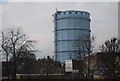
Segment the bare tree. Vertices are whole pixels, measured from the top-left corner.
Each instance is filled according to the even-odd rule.
[[[29,40],[27,36],[25,35],[27,34],[24,34],[21,28],[10,28],[6,30],[3,30],[2,35],[2,44],[1,46],[3,50],[5,53],[7,64],[9,59],[8,60],[8,56],[13,64],[12,63],[13,73],[12,77],[14,81],[16,81],[16,74],[18,65],[22,62],[23,58],[25,55],[25,54],[29,54],[33,49],[33,48],[35,41]]]
[[[120,54],[119,56],[120,52],[119,53],[120,45],[120,40],[118,40],[117,38],[113,38],[110,40],[105,41],[105,43],[104,44],[100,46],[101,56],[100,54],[101,60],[98,61],[101,61],[99,69],[101,73],[102,76],[106,79],[113,79],[118,78],[118,75],[120,75],[120,73],[117,72],[119,72],[118,69],[120,69],[119,65],[118,65],[120,62],[120,60],[116,60],[117,58],[120,59]],[[120,79],[120,76],[119,77]]]
[[[87,68],[87,72],[86,72],[87,74],[86,78],[89,79],[90,77],[90,56],[93,51],[94,45],[94,43],[95,37],[93,36],[90,37],[90,35],[83,35],[85,36],[80,36],[75,40],[74,45],[75,51],[77,55],[77,57],[76,58],[80,60],[82,59],[80,58],[88,57],[87,62],[88,62],[85,68],[85,66],[84,65],[84,69]],[[84,60],[84,59],[83,58],[83,60]],[[85,64],[85,63],[84,62],[84,64]]]

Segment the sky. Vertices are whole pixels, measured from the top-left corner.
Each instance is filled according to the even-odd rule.
[[[56,12],[56,8],[61,11],[72,10],[87,11],[90,13],[91,21],[90,26],[91,30],[91,34],[95,36],[96,38],[96,48],[104,42],[104,41],[113,37],[117,37],[118,35],[118,13],[117,2],[19,2],[12,0],[14,2],[7,2],[10,0],[7,0],[6,3],[4,3],[0,4],[1,7],[2,5],[2,11],[0,11],[2,18],[0,21],[2,22],[2,29],[8,28],[11,27],[22,27],[22,28],[27,35],[32,39],[37,41],[36,49],[40,50],[41,52],[36,54],[37,58],[41,58],[46,56],[49,55],[54,55],[54,42],[53,44],[54,38],[54,32],[53,34],[54,28],[53,18],[52,15]]]

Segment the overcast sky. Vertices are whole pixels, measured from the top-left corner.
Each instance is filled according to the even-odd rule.
[[[61,2],[57,3],[53,2],[44,2],[46,3],[38,2],[10,2],[8,3],[3,3],[2,6],[2,28],[8,28],[14,26],[22,27],[22,28],[27,35],[30,36],[31,39],[36,40],[38,41],[37,48],[37,49],[42,51],[41,52],[37,57],[43,57],[47,55],[54,55],[53,50],[54,52],[54,46],[53,42],[54,38],[54,32],[53,34],[54,27],[52,14],[54,14],[56,10],[56,8],[61,11],[69,10],[73,10],[88,11],[91,15],[91,32],[96,38],[96,45],[97,47],[103,43],[104,41],[113,37],[117,37],[118,33],[118,12],[117,3],[109,2],[79,2],[75,3],[71,2]]]

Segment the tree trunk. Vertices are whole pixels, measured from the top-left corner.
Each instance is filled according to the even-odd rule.
[[[8,55],[7,53],[6,63],[7,63],[6,67],[7,73],[7,81],[9,81],[9,63],[8,59]]]
[[[88,70],[87,68],[88,72],[87,78],[90,79],[90,53],[88,53]]]
[[[16,72],[17,68],[16,57],[15,44],[13,42],[13,59],[14,57],[13,62],[13,81],[16,81]]]

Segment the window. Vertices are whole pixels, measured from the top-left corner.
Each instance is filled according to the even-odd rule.
[[[85,11],[84,13],[83,11],[83,15],[86,15]]]
[[[78,12],[78,14],[81,14],[81,12]]]
[[[69,14],[69,12],[66,12],[66,14]]]
[[[72,13],[73,14],[75,14],[74,10]]]
[[[62,15],[65,13],[62,13],[64,12],[60,13]]]

